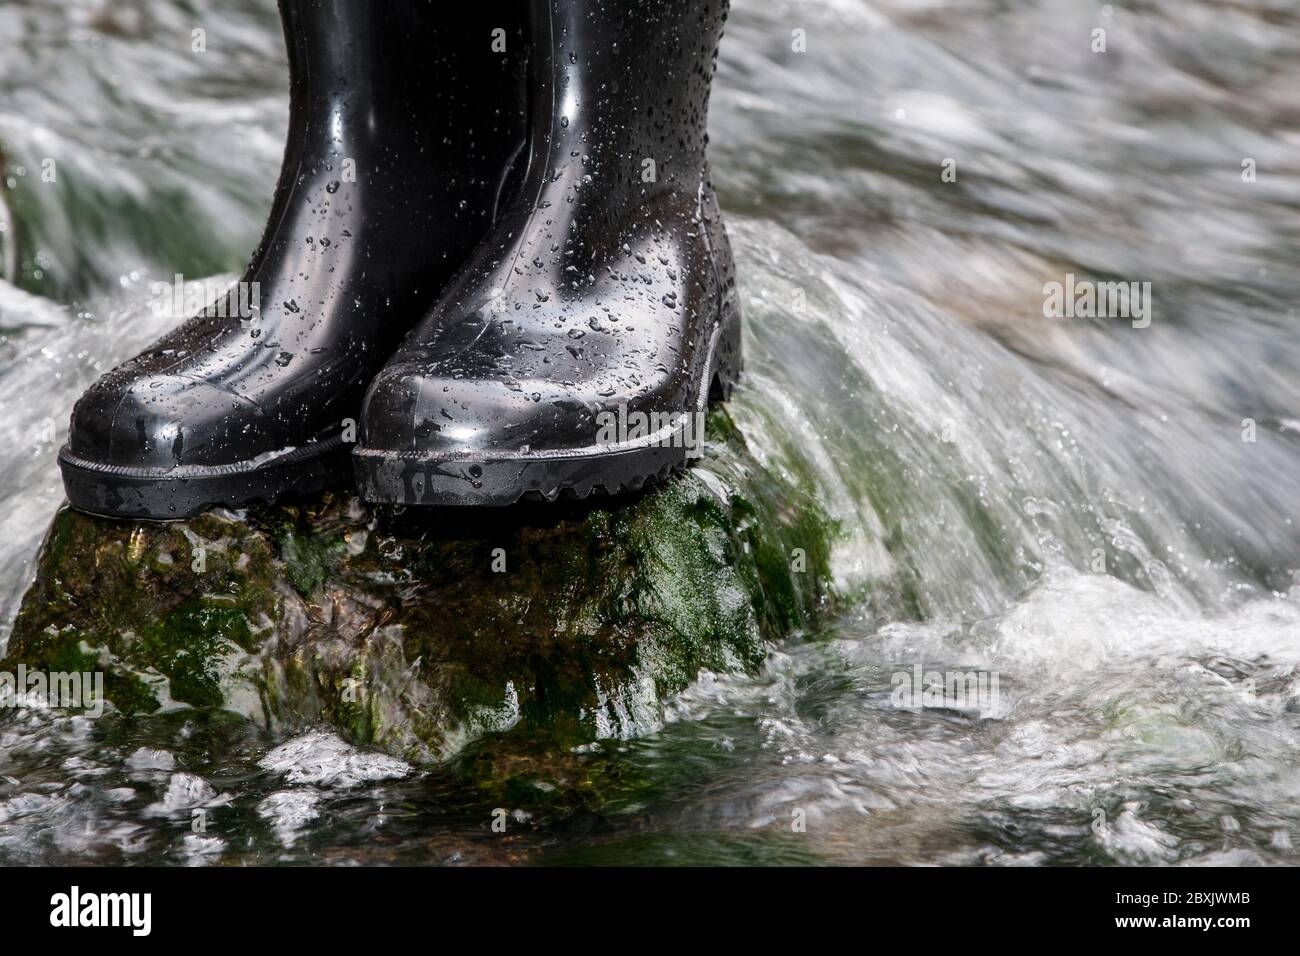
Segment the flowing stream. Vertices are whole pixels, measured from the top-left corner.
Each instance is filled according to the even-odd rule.
[[[1066,0],[735,0],[711,110],[711,161],[737,253],[747,324],[747,372],[733,412],[760,460],[813,484],[841,527],[832,568],[847,610],[822,632],[784,641],[757,676],[704,675],[636,739],[598,742],[608,773],[582,808],[516,813],[504,841],[485,824],[486,809],[453,776],[352,748],[325,732],[280,736],[226,715],[184,711],[101,727],[86,719],[25,710],[0,720],[0,862],[90,862],[1296,863],[1300,830],[1300,525],[1300,14],[1288,1],[1158,0],[1106,5]],[[4,643],[61,489],[55,458],[75,396],[100,373],[144,346],[173,320],[141,306],[158,280],[238,273],[256,242],[279,164],[288,92],[279,22],[267,0],[3,0],[0,15],[0,641]],[[1122,316],[1045,317],[1048,283],[1137,283]],[[902,580],[909,614],[874,598]],[[207,809],[214,825],[196,832],[192,809]],[[206,53],[191,52],[193,29],[206,29]]]

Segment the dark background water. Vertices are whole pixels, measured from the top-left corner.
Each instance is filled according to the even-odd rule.
[[[0,719],[0,859],[10,862],[410,861],[681,862],[1293,862],[1300,829],[1300,532],[1300,340],[1296,337],[1300,216],[1300,17],[1291,4],[1187,0],[1106,5],[1059,0],[809,0],[797,3],[740,0],[728,27],[711,115],[712,163],[738,252],[750,360],[733,413],[767,466],[807,475],[843,528],[834,568],[841,591],[868,597],[829,629],[776,646],[758,677],[705,676],[629,739],[603,741],[570,756],[574,791],[547,777],[512,802],[505,836],[490,828],[498,802],[468,790],[449,769],[414,769],[315,733],[290,738],[229,715],[179,711],[131,724],[19,712]],[[287,79],[278,21],[269,1],[0,2],[0,137],[4,183],[0,250],[0,642],[28,584],[39,539],[62,495],[54,459],[73,399],[97,374],[146,345],[168,322],[142,307],[153,281],[238,273],[257,239],[276,173],[286,120]],[[1044,285],[1066,278],[1152,283],[1152,323],[1043,317]],[[987,711],[895,707],[892,676],[916,667],[996,673],[1000,695]],[[872,611],[871,589],[902,574],[913,582],[917,619],[891,620]],[[207,53],[189,52],[194,28],[207,29]],[[207,810],[207,832],[194,832],[193,809]],[[806,31],[806,53],[792,50],[792,30]],[[1094,29],[1106,30],[1106,52],[1092,52]]]

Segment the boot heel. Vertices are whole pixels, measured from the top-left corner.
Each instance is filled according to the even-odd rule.
[[[743,367],[743,347],[739,306],[732,302],[721,322],[721,330],[712,361],[714,369],[709,384],[709,403],[728,401],[738,384]]]

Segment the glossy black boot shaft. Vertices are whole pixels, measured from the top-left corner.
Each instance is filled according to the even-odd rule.
[[[449,10],[433,0],[284,0],[281,4],[291,73],[290,122],[284,161],[263,238],[238,289],[99,381],[77,404],[61,463],[72,504],[97,513],[158,518],[182,517],[214,504],[235,504],[349,480],[348,443],[369,380],[489,227],[509,163],[524,142],[522,13]]]
[[[708,172],[705,154],[707,102],[726,10],[723,0],[542,0],[532,5],[528,171],[497,226],[376,380],[367,397],[357,458],[359,487],[371,500],[423,504],[508,504],[519,499],[621,492],[667,474],[698,450],[709,387],[728,392],[740,370],[740,321],[732,258]]]

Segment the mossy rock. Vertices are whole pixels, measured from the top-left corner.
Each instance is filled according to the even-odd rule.
[[[708,462],[654,490],[632,498],[494,510],[373,509],[347,493],[239,512],[215,511],[177,524],[112,521],[62,509],[54,519],[0,668],[105,671],[106,697],[128,716],[183,706],[225,708],[275,726],[328,724],[349,739],[419,762],[448,759],[472,741],[513,736],[557,750],[602,737],[630,736],[658,724],[664,698],[684,688],[703,668],[716,672],[757,669],[771,641],[812,624],[831,601],[829,563],[834,529],[809,488],[757,464],[724,410],[711,414]]]

